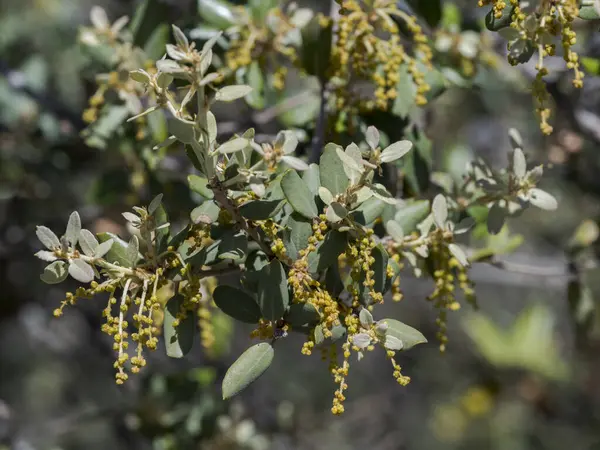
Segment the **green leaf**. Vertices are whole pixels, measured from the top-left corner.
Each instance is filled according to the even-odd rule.
[[[163,199],[163,195],[162,193],[155,196],[148,206],[148,210],[149,214],[154,215],[157,210],[161,205],[162,199]]]
[[[325,147],[320,159],[320,179],[321,185],[329,190],[334,196],[345,192],[349,184],[349,179],[345,172],[343,163],[338,156],[336,151],[337,145],[333,144],[328,144]]]
[[[444,195],[438,194],[434,199],[432,205],[432,212],[434,221],[439,228],[445,227],[445,224],[448,217],[448,208],[446,199]]]
[[[308,238],[313,234],[312,226],[312,222],[294,211],[288,218],[286,225],[287,227],[286,232],[284,235],[284,242],[287,255],[295,261],[299,256],[298,252],[304,249],[308,246]]]
[[[257,302],[247,293],[239,289],[226,285],[218,285],[213,292],[213,298],[217,306],[226,314],[237,320],[245,323],[254,324],[258,323],[261,316],[261,311]]]
[[[403,344],[403,350],[407,350],[419,344],[427,343],[427,340],[421,332],[397,320],[385,318],[378,323],[384,322],[383,323],[387,324],[387,329],[384,334],[386,336],[392,336],[401,340]]]
[[[289,304],[289,293],[286,273],[280,261],[275,259],[261,269],[259,278],[258,291],[258,300],[263,316],[269,320],[274,321],[280,319],[283,315]]]
[[[389,257],[387,252],[384,248],[382,244],[378,244],[372,251],[372,256],[375,260],[371,266],[371,270],[375,272],[372,277],[375,282],[373,288],[376,292],[380,293],[384,293],[387,277],[387,269]]]
[[[311,21],[301,30],[302,36],[302,43],[301,54],[302,66],[309,75],[317,76],[320,80],[325,80],[330,62],[332,39],[332,22],[325,27],[321,26],[318,17],[313,17]]]
[[[128,267],[133,267],[136,263],[140,257],[139,252],[139,239],[134,234],[127,245],[126,253],[125,256],[128,262]]]
[[[127,247],[128,249],[128,243],[123,240],[115,234],[109,232],[105,232],[97,235],[100,242],[103,243],[109,240],[113,241],[109,251],[105,255],[104,257],[108,262],[115,263],[123,267],[132,267],[132,263],[128,258]]]
[[[454,243],[450,243],[448,247],[451,253],[458,261],[463,267],[467,267],[469,266],[469,262],[467,257],[461,247]]]
[[[203,19],[209,23],[221,29],[226,29],[236,24],[237,20],[233,10],[234,6],[227,2],[219,0],[198,0],[198,12]]]
[[[325,205],[329,205],[333,202],[334,198],[331,192],[326,188],[322,186],[318,188],[318,195]]]
[[[225,259],[231,259],[234,261],[238,261],[244,258],[248,250],[248,242],[244,232],[239,232],[235,234],[231,231],[223,235],[221,242],[219,246],[218,258],[222,260]]]
[[[258,61],[253,61],[248,68],[246,74],[246,80],[252,89],[246,97],[245,100],[253,109],[261,110],[265,107],[264,86],[264,77]]]
[[[315,325],[320,321],[320,316],[314,306],[308,303],[295,303],[290,305],[288,313],[285,316],[285,321],[293,327],[297,327],[301,328]]]
[[[86,229],[81,229],[79,239],[79,244],[83,252],[87,256],[94,256],[99,244],[98,240],[96,238],[93,233]]]
[[[396,221],[392,220],[391,220],[385,223],[386,232],[397,242],[400,243],[402,242],[404,237],[404,233],[402,227]]]
[[[309,189],[313,194],[313,195],[317,195],[320,184],[320,170],[318,165],[313,163],[309,165],[308,169],[302,173],[302,178],[306,183]]]
[[[319,273],[336,263],[340,254],[345,250],[347,243],[347,234],[333,229],[332,231],[328,232],[323,240],[314,252],[309,253],[308,260],[308,271],[311,273]]]
[[[197,175],[188,175],[188,181],[190,189],[195,192],[207,199],[213,199],[214,195],[213,191],[208,187],[208,179],[204,178]]]
[[[361,309],[361,310],[359,314],[359,318],[360,322],[363,327],[368,328],[373,324],[373,317],[369,310],[366,308]]]
[[[353,211],[351,213],[352,218],[357,222],[361,224],[366,226],[371,224],[382,215],[386,205],[387,204],[380,199],[373,197],[364,202],[357,208]]]
[[[220,145],[217,149],[219,153],[223,154],[227,154],[237,152],[243,150],[250,145],[250,141],[245,138],[237,137],[239,138],[234,138]]]
[[[173,118],[172,118],[167,121],[169,134],[173,135],[180,141],[186,144],[192,144],[193,141],[195,141],[194,127],[192,124]]]
[[[579,10],[579,18],[586,20],[595,20],[600,18],[600,11],[594,5],[594,0],[584,0]]]
[[[187,50],[189,49],[189,42],[187,38],[183,32],[180,28],[174,25],[172,25],[172,29],[174,37],[178,46],[182,49]]]
[[[265,220],[274,216],[280,211],[285,203],[281,200],[254,200],[246,203],[239,207],[240,214],[247,219],[256,221],[261,220]]]
[[[317,217],[318,213],[317,207],[314,198],[314,194],[311,193],[306,184],[295,171],[288,171],[283,177],[281,181],[281,187],[288,201],[295,211],[310,219]]]
[[[499,234],[504,225],[507,216],[507,212],[505,208],[501,206],[499,202],[495,202],[492,206],[489,211],[487,217],[487,228],[489,233],[493,235]]]
[[[530,196],[529,200],[531,204],[539,208],[544,210],[553,211],[558,208],[558,203],[556,199],[550,194],[538,188],[534,188],[529,191]]]
[[[257,379],[266,371],[272,362],[274,355],[274,348],[269,344],[264,342],[255,345],[246,350],[232,365],[226,373],[222,385],[222,394],[224,400],[229,399],[240,392]]]
[[[67,278],[68,274],[68,266],[66,262],[62,261],[56,261],[46,266],[43,272],[40,277],[43,282],[47,284],[57,284],[63,281]]]
[[[167,302],[164,312],[164,337],[167,356],[174,358],[182,358],[191,350],[196,332],[196,319],[195,314],[191,311],[187,311],[186,317],[181,321],[177,327],[173,326],[184,300],[180,294],[177,294]]]
[[[82,228],[80,215],[76,211],[70,214],[67,226],[65,236],[70,246],[74,248],[77,243],[79,238],[79,234]]]
[[[348,213],[347,209],[340,203],[336,202],[332,202],[326,209],[326,216],[328,221],[332,223],[336,223],[342,220],[347,217]]]
[[[94,257],[98,258],[102,258],[111,250],[114,240],[109,238],[109,239],[99,244],[95,251]]]
[[[527,166],[525,157],[523,151],[518,147],[514,149],[513,158],[513,172],[518,179],[521,179],[525,177],[527,170]]]
[[[491,31],[497,31],[504,28],[510,26],[511,22],[511,17],[513,13],[514,7],[511,5],[509,5],[502,10],[502,14],[500,18],[496,18],[493,9],[489,11],[485,18],[485,24],[487,29]]]
[[[380,140],[380,136],[379,132],[376,127],[372,126],[369,126],[366,131],[365,138],[367,142],[367,143],[372,150],[375,150],[379,145]]]
[[[82,283],[88,283],[94,280],[94,270],[89,264],[84,261],[80,259],[76,259],[69,261],[68,273],[76,280]]]
[[[411,142],[407,140],[403,140],[394,143],[385,148],[382,153],[380,157],[382,163],[387,163],[395,161],[401,158],[409,152],[413,146]]]
[[[220,212],[220,208],[216,202],[212,200],[208,200],[192,210],[190,217],[193,223],[197,224],[201,223],[206,224],[211,224],[217,221]]]
[[[244,97],[252,91],[252,87],[245,85],[230,85],[222,88],[217,91],[215,95],[215,100],[225,102],[231,102]]]
[[[61,249],[60,241],[54,232],[48,228],[44,226],[36,226],[36,234],[41,243],[49,250]]]
[[[392,106],[392,113],[399,117],[408,117],[411,111],[414,107],[416,88],[413,80],[407,69],[407,65],[401,65],[398,71],[398,82],[396,85],[396,89],[398,94]]]

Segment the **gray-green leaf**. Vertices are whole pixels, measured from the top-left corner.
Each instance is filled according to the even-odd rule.
[[[383,334],[386,336],[392,336],[399,339],[403,344],[403,350],[407,350],[419,344],[428,342],[421,332],[395,319],[384,319],[380,322],[386,323],[388,327]]]
[[[366,135],[366,140],[370,148],[374,150],[378,147],[380,139],[379,131],[374,126],[370,126],[367,128]]]
[[[93,233],[86,229],[81,229],[79,239],[79,244],[83,252],[87,256],[94,256],[99,244],[98,240],[96,238]]]
[[[89,264],[84,261],[80,259],[76,259],[69,261],[68,271],[71,276],[78,281],[84,283],[88,283],[94,280],[94,270]]]
[[[128,244],[123,240],[116,235],[112,233],[107,232],[98,234],[98,239],[102,242],[101,247],[106,244],[104,243],[110,240],[113,241],[111,245],[109,250],[105,254],[105,259],[112,263],[117,263],[123,267],[131,267],[131,263],[129,261],[126,256]],[[99,252],[97,250],[97,257]]]
[[[222,144],[218,148],[218,152],[222,154],[234,153],[242,150],[246,148],[250,144],[250,140],[243,138],[239,137],[230,140]]]
[[[521,148],[518,147],[514,149],[513,158],[513,172],[518,179],[522,179],[526,174],[527,170],[526,169],[526,162],[524,154]]]
[[[95,252],[94,256],[97,258],[101,258],[105,256],[111,249],[113,244],[113,239],[109,239],[99,244],[95,251]]]
[[[349,184],[349,179],[345,172],[343,163],[338,156],[336,150],[337,146],[334,144],[328,144],[325,147],[320,159],[320,177],[321,185],[329,190],[334,196],[345,192]]]
[[[552,211],[558,209],[558,204],[556,199],[550,194],[538,188],[534,188],[529,191],[529,199],[530,203],[537,207],[541,209]]]
[[[139,241],[138,237],[134,235],[131,238],[127,246],[125,257],[128,262],[130,268],[137,262],[139,255]]]
[[[68,267],[66,262],[62,261],[56,261],[45,267],[44,271],[41,275],[40,278],[44,283],[49,284],[57,284],[63,281],[67,278],[68,274]]]
[[[67,226],[65,236],[67,240],[71,247],[75,247],[77,243],[79,238],[79,234],[81,230],[81,220],[79,215],[76,211],[70,214]]]
[[[318,213],[317,207],[313,195],[306,184],[295,171],[288,171],[283,177],[281,181],[281,187],[288,201],[295,211],[310,219],[317,217]]]
[[[439,228],[443,228],[447,219],[448,215],[447,201],[444,195],[439,194],[433,199],[432,209],[433,217],[436,224]]]
[[[389,334],[385,336],[384,345],[386,349],[397,351],[403,349],[404,345],[402,340],[395,336]]]
[[[60,242],[58,238],[54,232],[48,228],[44,226],[37,226],[36,230],[36,234],[41,243],[49,250],[59,249],[61,246]]]
[[[195,334],[197,321],[193,312],[188,311],[185,319],[181,320],[177,327],[173,326],[175,321],[183,303],[183,299],[181,295],[177,294],[168,301],[164,310],[165,315],[164,317],[163,330],[167,356],[174,358],[181,358],[187,354],[192,348]]]
[[[402,242],[404,237],[404,233],[401,226],[395,221],[393,220],[389,220],[385,225],[386,230],[389,235],[397,242],[401,243]]]
[[[217,307],[221,309],[224,313],[241,322],[252,324],[257,324],[261,316],[261,311],[257,302],[247,293],[241,290],[228,285],[218,285],[213,293],[213,298]]]
[[[215,95],[215,100],[220,101],[226,102],[230,102],[236,100],[245,96],[252,91],[252,87],[247,85],[231,85],[221,88]]]
[[[359,319],[363,327],[368,328],[373,324],[373,317],[369,310],[366,308],[362,308],[359,314]]]
[[[199,194],[207,199],[211,199],[215,196],[213,192],[208,186],[208,179],[204,178],[197,175],[188,175],[188,183],[191,190]]]
[[[413,143],[407,140],[403,140],[394,143],[385,148],[381,154],[380,158],[381,162],[385,163],[392,162],[403,157],[405,155],[411,150]]]
[[[469,264],[468,258],[464,252],[461,247],[454,243],[450,243],[448,247],[451,253],[458,261],[463,267],[467,267]]]
[[[265,372],[272,362],[274,355],[274,348],[269,344],[264,342],[255,345],[246,350],[230,367],[225,375],[222,385],[222,391],[223,399],[228,399],[240,392],[257,379]]]
[[[280,319],[289,305],[289,295],[287,279],[285,271],[279,259],[275,259],[261,269],[258,287],[258,300],[263,317],[273,321]]]

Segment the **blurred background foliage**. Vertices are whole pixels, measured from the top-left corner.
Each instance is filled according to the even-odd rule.
[[[497,59],[493,69],[484,66],[469,80],[449,71],[443,92],[410,122],[419,124],[401,131],[429,149],[434,181],[459,180],[466,163],[476,155],[503,167],[510,146],[506,131],[513,126],[522,132],[529,160],[550,163],[545,187],[559,199],[559,213],[528,211],[494,237],[475,229],[473,246],[482,252],[491,247],[505,258],[472,268],[480,306],[478,311],[464,310],[450,318],[448,351],[440,356],[435,340],[401,359],[405,371],[414,381],[406,388],[399,388],[388,372],[385,358],[375,356],[352,372],[347,413],[339,418],[330,415],[330,376],[318,368],[319,360],[300,358],[301,339],[290,336],[269,372],[231,403],[220,400],[220,382],[228,366],[248,343],[248,330],[219,315],[214,319],[218,345],[210,355],[197,348],[184,360],[169,360],[159,352],[151,356],[149,366],[124,387],[114,386],[111,341],[100,332],[99,304],[82,304],[57,322],[51,313],[64,294],[39,282],[42,263],[32,256],[39,247],[34,232],[36,223],[62,229],[65,217],[76,208],[93,231],[124,232],[120,212],[163,192],[173,221],[182,220],[177,211],[188,211],[198,200],[187,188],[188,165],[178,149],[151,150],[167,136],[164,122],[121,125],[129,113],[112,109],[90,129],[82,117],[96,88],[95,75],[111,70],[105,59],[78,41],[79,26],[88,26],[92,4],[102,4],[112,21],[125,14],[138,19],[147,55],[159,58],[169,35],[169,23],[175,23],[200,39],[208,21],[194,1],[153,0],[89,2],[85,0],[0,0],[0,449],[236,449],[511,449],[600,449],[600,366],[597,304],[600,292],[596,242],[600,209],[600,131],[600,38],[597,21],[577,22],[578,47],[586,72],[584,88],[576,93],[568,84],[568,73],[552,60],[548,87],[554,103],[553,135],[541,136],[528,87],[536,71],[528,64],[515,69],[504,62],[504,42],[481,27],[487,10],[478,8],[475,1],[433,2],[425,12],[445,11],[444,20],[426,16],[449,33],[476,32]],[[220,127],[231,132],[250,125],[260,134],[271,135],[282,127],[298,126],[312,136],[319,107],[318,81],[296,78],[291,73],[281,94],[254,99],[253,109],[237,106],[216,111]],[[435,335],[434,312],[425,302],[410,301],[427,296],[431,286],[414,278],[403,281],[406,301],[383,306],[430,337]],[[328,1],[306,0],[297,3],[327,13]],[[381,130],[398,127],[389,117],[370,117]],[[399,103],[397,113],[412,116],[412,105]],[[416,178],[411,190],[422,189]],[[145,7],[155,12],[148,20]]]

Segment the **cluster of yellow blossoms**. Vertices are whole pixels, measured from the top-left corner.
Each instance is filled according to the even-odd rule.
[[[233,73],[242,67],[248,67],[254,61],[258,61],[261,66],[267,66],[274,69],[272,83],[273,88],[280,90],[284,88],[288,68],[279,58],[292,64],[297,60],[297,50],[289,41],[288,34],[296,28],[295,24],[290,20],[290,14],[279,7],[270,9],[267,18],[259,21],[254,19],[249,11],[242,7],[236,10],[242,19],[242,24],[238,27],[237,32],[230,41],[230,45],[225,56],[226,69]]]
[[[401,66],[406,66],[416,86],[416,104],[423,105],[427,102],[425,95],[431,88],[426,82],[423,70],[418,67],[419,60],[426,69],[431,67],[432,52],[426,36],[416,19],[398,8],[395,0],[376,0],[369,2],[357,0],[336,0],[340,7],[332,52],[333,79],[335,87],[335,106],[337,111],[343,111],[351,114],[363,110],[387,110],[398,95],[396,88]],[[398,25],[392,18],[402,21],[412,35],[414,55],[410,55],[402,44]],[[360,92],[362,88],[359,79],[373,84],[375,88],[374,98],[370,98]]]
[[[95,27],[83,28],[80,33],[80,41],[85,45],[92,47],[102,45],[110,48],[110,63],[112,71],[96,76],[97,89],[88,102],[88,106],[84,111],[82,117],[85,122],[90,124],[98,120],[101,108],[106,102],[108,96],[113,95],[126,104],[132,116],[141,112],[142,106],[141,98],[147,96],[144,87],[130,78],[129,71],[144,67],[149,74],[157,72],[153,61],[146,59],[144,52],[130,42],[123,28],[127,22],[127,17],[119,18],[111,27],[104,11],[96,7],[92,14],[92,21]],[[148,136],[146,120],[143,116],[134,121],[137,126],[135,138],[140,141]]]
[[[466,270],[450,252],[444,243],[433,243],[430,249],[430,260],[433,267],[433,277],[435,284],[434,290],[427,298],[440,311],[435,323],[439,326],[437,336],[440,343],[440,351],[445,351],[446,346],[448,339],[446,332],[447,327],[446,323],[448,311],[457,311],[461,307],[456,298],[455,291],[455,285],[458,280],[458,287],[463,291],[466,301],[475,306],[475,294],[472,281],[468,277]]]
[[[527,60],[536,49],[538,53],[538,60],[536,65],[537,75],[532,86],[533,95],[536,102],[536,111],[540,119],[540,128],[544,134],[550,134],[554,128],[548,123],[551,112],[549,105],[549,96],[543,79],[548,73],[548,69],[544,65],[544,58],[555,54],[556,45],[552,42],[556,38],[560,38],[562,46],[562,56],[566,63],[567,68],[572,70],[574,75],[572,83],[575,88],[582,88],[584,74],[580,69],[579,58],[577,54],[572,48],[576,43],[576,35],[572,25],[579,13],[579,0],[545,0],[537,2],[534,10],[526,10],[521,7],[518,0],[510,0],[510,6],[503,0],[479,0],[479,5],[483,6],[492,3],[494,17],[500,18],[506,13],[505,9],[510,7],[510,29],[504,32],[509,42],[508,46],[509,52],[508,61],[514,65]]]

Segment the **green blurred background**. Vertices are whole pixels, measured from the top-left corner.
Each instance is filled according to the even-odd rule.
[[[199,346],[184,360],[168,360],[160,350],[151,356],[145,370],[121,388],[114,384],[111,341],[100,332],[102,304],[82,303],[57,321],[51,314],[65,293],[38,280],[43,265],[32,254],[39,249],[34,230],[39,223],[61,230],[70,212],[77,209],[92,230],[124,232],[120,212],[163,191],[172,217],[195,203],[187,189],[181,154],[169,153],[147,174],[153,160],[130,144],[92,145],[81,137],[83,112],[94,89],[94,75],[102,70],[77,40],[78,26],[88,25],[90,8],[97,3],[84,0],[0,0],[0,448],[15,449],[364,449],[600,450],[600,360],[596,310],[600,288],[600,271],[596,270],[597,249],[593,241],[575,256],[565,251],[582,222],[592,237],[600,211],[600,96],[600,77],[588,73],[582,93],[572,92],[560,67],[550,78],[550,90],[555,102],[554,135],[541,138],[527,88],[532,67],[482,70],[470,84],[455,84],[428,106],[422,124],[433,146],[435,169],[457,177],[471,157],[482,156],[495,165],[505,165],[509,144],[507,130],[514,126],[522,132],[530,160],[552,163],[543,186],[560,200],[558,213],[527,211],[495,238],[479,232],[479,246],[511,251],[501,258],[503,269],[478,263],[471,271],[477,286],[479,311],[466,307],[450,316],[448,351],[440,356],[435,339],[435,312],[424,299],[432,288],[428,282],[407,278],[403,280],[405,299],[398,304],[387,301],[382,314],[399,318],[422,331],[431,342],[401,356],[398,360],[413,381],[405,389],[395,384],[388,361],[376,354],[351,367],[346,414],[336,418],[329,413],[333,384],[319,356],[300,356],[301,339],[290,335],[267,374],[232,402],[220,401],[220,381],[229,364],[248,346],[248,329],[217,317],[218,350],[205,355]],[[202,24],[194,1],[160,1],[165,18],[191,31]],[[597,23],[577,24],[579,52],[592,64],[600,54]],[[111,20],[135,13],[139,1],[100,1]],[[483,13],[474,2],[460,1],[464,29],[478,29]],[[221,110],[218,121],[252,123],[248,109]],[[272,133],[286,124],[281,116],[256,124],[257,132]],[[323,10],[325,0],[299,2]]]

